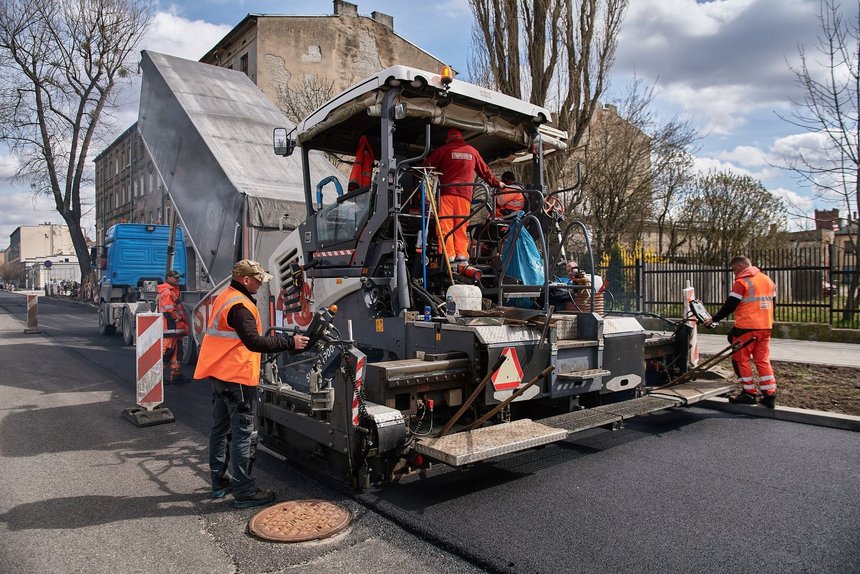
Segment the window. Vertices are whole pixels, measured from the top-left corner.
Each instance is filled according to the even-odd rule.
[[[240,57],[240,66],[241,72],[245,74],[245,75],[249,75],[249,69],[248,54],[246,53]]]

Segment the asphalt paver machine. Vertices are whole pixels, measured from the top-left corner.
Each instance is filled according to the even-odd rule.
[[[554,278],[551,272],[568,237],[558,234],[561,244],[546,241],[558,214],[544,180],[544,156],[565,148],[566,134],[550,127],[551,114],[544,108],[440,74],[396,65],[345,90],[312,113],[293,130],[275,130],[274,147],[278,155],[302,154],[307,218],[275,250],[267,265],[274,275],[276,330],[309,332],[312,339],[311,351],[292,357],[271,357],[263,365],[258,421],[263,443],[297,461],[317,465],[330,475],[360,488],[438,463],[461,466],[565,439],[572,433],[596,427],[617,428],[629,417],[684,405],[732,390],[725,380],[695,380],[673,387],[664,385],[687,371],[690,328],[683,323],[667,334],[652,336],[635,316],[604,315],[595,308],[595,276],[582,283]],[[437,203],[440,186],[432,170],[423,166],[430,150],[443,143],[448,129],[458,128],[496,172],[513,168],[524,175],[529,207],[511,220],[497,220],[492,209],[496,191],[476,182],[472,213],[466,221],[472,242],[471,264],[451,267],[440,253]],[[311,153],[322,152],[350,167],[361,139],[365,137],[374,159],[369,185],[344,190],[334,179],[311,181]],[[539,249],[544,278],[541,284],[525,284],[507,273],[510,257],[502,246],[530,233]],[[567,227],[588,242],[586,227],[575,221]]]

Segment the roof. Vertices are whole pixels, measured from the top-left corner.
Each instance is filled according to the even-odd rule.
[[[298,126],[297,137],[300,144],[308,143],[311,148],[338,153],[354,152],[357,133],[372,138],[378,120],[367,112],[380,103],[385,93],[394,88],[402,89],[396,101],[406,104],[406,117],[398,122],[398,140],[423,148],[424,126],[430,123],[433,127],[435,143],[441,143],[447,128],[455,127],[462,130],[466,139],[475,145],[487,161],[522,150],[530,145],[535,130],[539,130],[550,147],[564,149],[567,134],[544,125],[551,121],[551,113],[543,107],[482,87],[454,79],[447,88],[442,83],[439,73],[403,66],[392,66],[350,87],[310,114]]]

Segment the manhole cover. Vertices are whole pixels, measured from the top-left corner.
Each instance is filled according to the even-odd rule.
[[[351,512],[330,502],[319,500],[301,500],[281,503],[261,511],[252,518],[249,525],[251,533],[263,539],[281,542],[302,542],[330,537],[346,528],[351,521]]]

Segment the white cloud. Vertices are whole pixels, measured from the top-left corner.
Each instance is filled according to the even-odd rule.
[[[768,154],[758,147],[745,145],[740,145],[729,151],[720,152],[717,156],[720,160],[728,161],[749,168],[769,165],[769,158]]]
[[[15,176],[18,170],[21,166],[21,162],[17,157],[7,153],[0,153],[0,180],[7,180]]]
[[[158,11],[141,43],[141,48],[188,59],[198,60],[231,30],[231,26],[213,24],[200,20],[189,20],[178,15],[174,9],[169,11]]]

